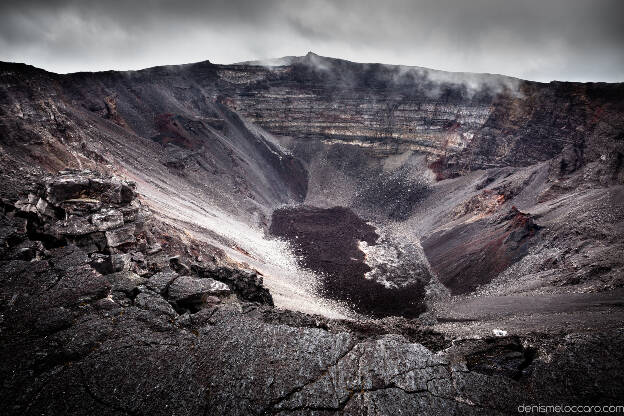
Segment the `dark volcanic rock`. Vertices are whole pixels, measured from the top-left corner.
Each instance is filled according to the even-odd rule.
[[[202,277],[213,278],[226,283],[234,288],[241,299],[252,302],[256,302],[268,305],[273,306],[273,300],[271,294],[263,285],[263,279],[258,273],[253,271],[239,270],[224,267],[214,268],[208,268],[193,264],[192,268],[195,273]]]
[[[323,296],[345,302],[359,313],[376,316],[397,316],[416,317],[426,309],[423,303],[424,295],[424,285],[421,281],[396,289],[390,289],[376,281],[365,278],[365,273],[371,270],[364,260],[364,254],[358,247],[360,240],[374,245],[378,237],[374,228],[356,215],[350,209],[339,207],[324,209],[309,207],[278,209],[273,214],[270,230],[273,235],[287,238],[295,248],[295,253],[301,256],[300,261],[303,266],[323,274]]]
[[[47,245],[56,246],[72,243],[81,247],[89,253],[109,251],[123,244],[136,243],[138,217],[124,217],[122,210],[130,208],[138,210],[140,208],[131,206],[136,196],[133,184],[114,177],[107,177],[97,172],[70,170],[53,177],[46,178],[43,186],[38,188],[39,195],[30,194],[15,203],[16,209],[25,214],[34,214],[28,224],[30,233],[37,236]],[[126,266],[114,255],[106,259],[101,256],[92,263],[100,270],[109,272],[122,270]]]
[[[485,344],[479,343],[475,343],[474,350],[466,354],[466,365],[469,370],[488,375],[502,375],[517,380],[526,376],[532,369],[531,364],[538,352],[533,348],[523,346],[521,342],[517,338],[489,339]]]
[[[163,268],[147,280],[129,271],[102,276],[89,265],[97,256],[89,256],[80,248],[70,244],[62,247],[37,249],[38,261],[0,259],[0,375],[3,381],[0,405],[1,414],[152,414],[156,415],[301,413],[360,414],[373,411],[388,415],[401,412],[433,414],[503,414],[516,412],[517,406],[528,402],[542,403],[613,404],[623,395],[621,331],[561,338],[544,336],[525,339],[474,340],[452,344],[412,327],[401,329],[379,321],[348,323],[302,316],[236,300],[192,308],[193,314],[179,315],[161,294],[177,300],[188,300],[206,289],[226,286],[206,276],[210,273],[225,280],[238,275],[230,270],[191,267],[189,276],[179,276],[166,268],[173,253],[154,254],[163,258]],[[13,211],[1,213],[2,251],[41,236],[30,229]],[[239,272],[245,278],[232,280],[232,290],[241,290],[239,300],[261,293],[253,273]],[[341,230],[360,229],[359,236],[375,240],[374,231],[349,213],[342,214],[356,222],[343,224]],[[518,221],[526,226],[516,228],[530,234],[530,221]],[[505,218],[504,223],[513,223],[518,213]],[[57,221],[27,217],[41,227],[41,221]],[[141,257],[136,253],[129,255],[132,264]],[[445,350],[436,352],[421,344]],[[409,338],[389,332],[409,333]],[[601,357],[600,362],[588,357]]]
[[[144,292],[137,295],[134,300],[134,305],[140,308],[155,312],[158,314],[163,314],[174,318],[177,314],[171,305],[164,299],[160,296],[156,294],[148,292]]]
[[[131,202],[135,196],[134,185],[115,178],[109,179],[100,178],[96,176],[90,176],[81,174],[75,171],[67,171],[66,173],[51,179],[46,182],[46,197],[49,202],[56,204],[69,200],[94,200],[104,203],[123,204]]]
[[[92,215],[91,222],[97,227],[99,231],[105,231],[122,226],[124,222],[124,217],[121,211],[115,210],[107,210],[100,213]]]
[[[149,288],[160,294],[165,294],[171,283],[179,276],[177,273],[170,271],[161,271],[151,276],[146,284]]]
[[[113,291],[123,292],[128,296],[134,298],[139,291],[138,287],[145,284],[146,279],[141,277],[134,273],[129,271],[119,272],[107,275],[106,277],[111,283]]]
[[[231,292],[230,288],[225,283],[208,278],[199,279],[187,276],[180,276],[171,283],[168,288],[168,298],[180,307],[195,308],[205,302],[210,296],[221,295],[225,295]]]
[[[136,227],[133,223],[113,230],[106,231],[106,236],[107,242],[110,247],[116,247],[128,243],[134,243],[136,240],[135,235]]]
[[[359,191],[353,206],[369,208],[374,212],[382,212],[390,219],[399,221],[408,219],[417,205],[424,200],[430,192],[427,185],[411,177],[411,173],[408,168],[403,168],[389,175],[385,173],[375,180],[370,181],[363,190]]]

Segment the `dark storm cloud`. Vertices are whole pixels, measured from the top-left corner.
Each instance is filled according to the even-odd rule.
[[[416,65],[455,71],[492,72],[545,81],[553,79],[624,81],[624,26],[620,23],[624,10],[624,2],[604,0],[443,0],[427,1],[315,0],[299,1],[277,0],[168,1],[164,0],[130,1],[46,0],[0,2],[0,60],[25,62],[59,72],[83,70],[126,69],[203,60],[224,63],[289,55],[301,55],[311,50],[319,54],[359,61]]]

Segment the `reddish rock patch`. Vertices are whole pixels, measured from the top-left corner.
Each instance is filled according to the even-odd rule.
[[[185,120],[182,117],[176,116],[170,113],[164,113],[155,117],[155,125],[160,134],[152,138],[155,141],[163,145],[166,145],[170,143],[183,148],[194,150],[201,148],[202,144],[201,139],[195,137],[187,131],[184,125]]]
[[[484,219],[471,223],[463,224],[450,230],[436,233],[427,239],[423,241],[423,247],[432,268],[444,285],[448,287],[453,295],[468,293],[474,291],[479,285],[487,283],[526,254],[530,245],[539,229],[530,216],[512,207],[506,216],[501,217],[497,223],[493,224]]]

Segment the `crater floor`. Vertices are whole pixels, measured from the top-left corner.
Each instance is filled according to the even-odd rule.
[[[321,275],[322,285],[318,295],[344,303],[355,312],[371,317],[401,316],[413,319],[425,310],[424,299],[424,282],[417,280],[399,288],[389,288],[376,280],[366,277],[366,273],[372,270],[366,263],[365,253],[359,248],[362,241],[374,247],[379,237],[375,232],[375,228],[359,217],[352,210],[343,207],[321,208],[305,206],[275,210],[273,214],[270,229],[272,235],[285,238],[291,243],[302,267],[308,268]]]

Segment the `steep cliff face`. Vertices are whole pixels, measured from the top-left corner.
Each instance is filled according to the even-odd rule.
[[[494,75],[447,73],[419,68],[356,63],[320,57],[311,53],[304,57],[291,60],[290,65],[278,67],[231,66],[217,71],[219,79],[236,83],[236,91],[229,93],[230,105],[242,112],[251,120],[273,132],[300,140],[322,141],[328,143],[345,143],[377,149],[382,153],[396,153],[410,149],[427,154],[433,168],[440,178],[459,175],[474,170],[499,166],[525,166],[552,158],[568,146],[579,148],[590,147],[589,139],[600,123],[611,124],[613,119],[621,123],[624,87],[619,85],[559,83],[543,84]],[[603,126],[600,136],[609,135],[613,138],[620,132],[621,125],[615,124],[610,131]]]
[[[443,84],[429,80],[426,70],[376,65],[362,65],[336,60],[330,60],[309,55],[285,68],[266,68],[258,89],[251,80],[245,90],[233,97],[232,104],[255,122],[272,131],[305,140],[319,140],[328,143],[349,143],[392,152],[398,149],[423,151],[435,155],[442,155],[446,152],[455,153],[463,148],[477,129],[486,121],[490,113],[489,105],[497,92],[486,90],[475,96],[462,84]],[[229,70],[244,71],[248,68],[236,67]],[[514,80],[503,79],[511,84]]]

